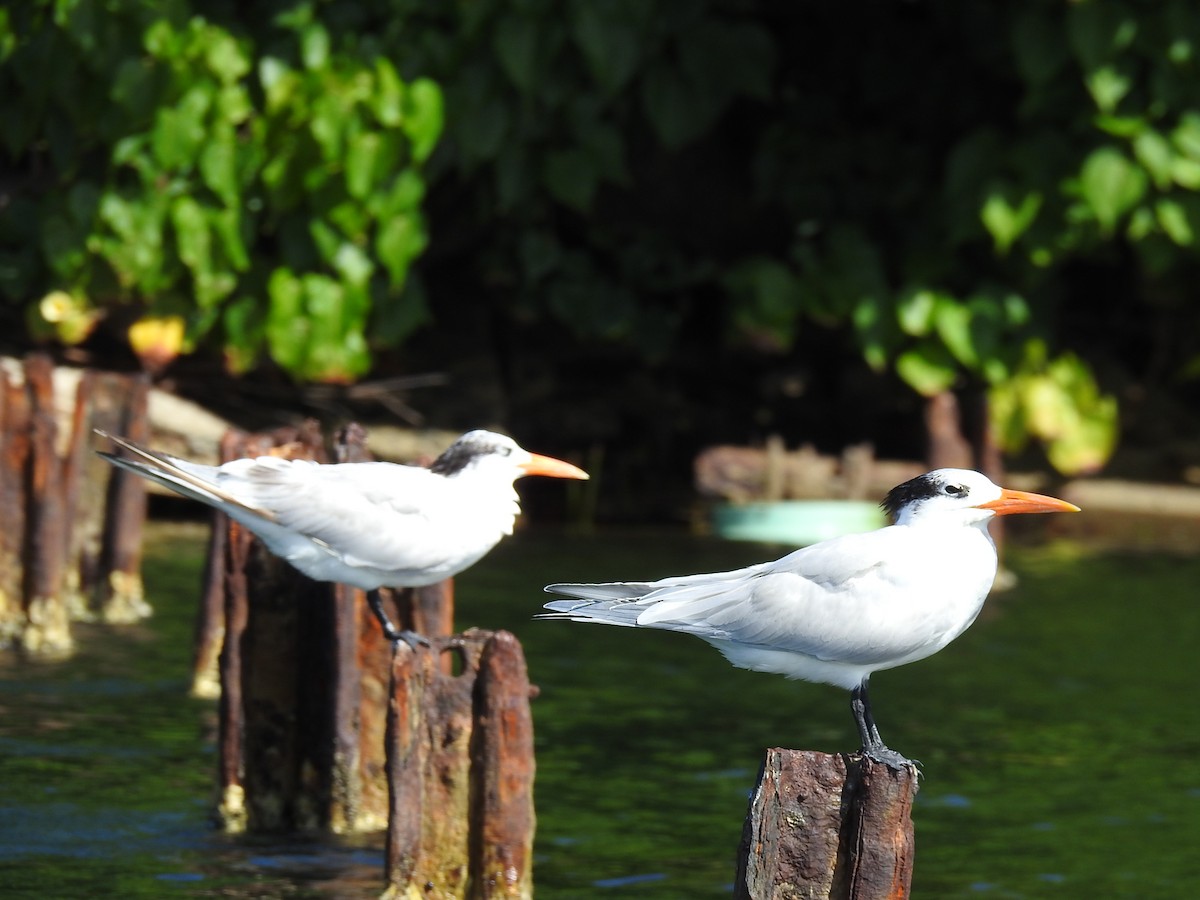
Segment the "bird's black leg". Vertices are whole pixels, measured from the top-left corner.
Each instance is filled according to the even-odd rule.
[[[864,679],[859,685],[852,690],[852,709],[862,744],[861,752],[864,756],[898,770],[912,766],[913,762],[885,745],[882,740],[872,714],[868,690],[868,679]]]
[[[402,642],[408,645],[411,649],[416,650],[418,646],[430,646],[429,640],[414,631],[396,629],[388,616],[383,604],[383,599],[379,589],[374,589],[367,592],[367,602],[380,624],[382,632],[387,640],[394,645]]]

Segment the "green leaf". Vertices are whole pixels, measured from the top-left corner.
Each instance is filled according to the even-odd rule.
[[[84,239],[87,232],[63,215],[51,214],[42,222],[41,235],[41,250],[52,270],[61,278],[72,280],[86,262],[86,251]]]
[[[852,312],[851,319],[864,359],[873,370],[880,372],[886,368],[890,354],[890,328],[883,315],[879,298],[872,296],[861,297]]]
[[[345,175],[347,191],[351,197],[361,200],[367,197],[375,186],[376,168],[380,155],[381,137],[377,133],[367,132],[352,136],[347,143],[345,159]]]
[[[404,132],[412,143],[412,156],[415,162],[422,163],[430,156],[441,135],[444,122],[444,104],[442,92],[436,83],[428,79],[416,79],[409,86],[406,96],[406,109],[403,121]],[[506,120],[501,116],[501,136]]]
[[[290,270],[282,267],[274,270],[269,278],[267,288],[269,307],[265,328],[265,335],[271,356],[285,369],[294,373],[300,370],[306,355],[310,329],[303,302],[304,291],[300,281]]]
[[[258,65],[259,79],[265,93],[267,104],[267,112],[274,113],[284,108],[290,101],[300,84],[300,77],[281,59],[268,55],[261,58]]]
[[[906,334],[919,337],[928,334],[933,327],[934,313],[939,304],[945,302],[952,302],[952,298],[926,288],[907,288],[898,296],[896,308],[897,320],[902,330]]]
[[[975,369],[979,364],[980,359],[972,331],[972,310],[965,304],[947,296],[940,298],[935,311],[934,322],[937,334],[954,358],[970,369]]]
[[[204,209],[192,197],[184,195],[175,199],[171,207],[171,217],[179,258],[197,275],[208,272],[211,265],[211,237]]]
[[[933,396],[951,388],[957,379],[958,371],[953,359],[944,347],[932,341],[924,341],[919,346],[901,354],[896,361],[896,370],[900,377],[911,387],[924,396]]]
[[[1106,114],[1097,114],[1093,121],[1097,128],[1113,136],[1123,138],[1133,138],[1144,130],[1147,126],[1146,120],[1142,117],[1137,115],[1125,116]]]
[[[635,72],[640,53],[639,35],[626,19],[611,13],[611,8],[597,3],[585,2],[571,5],[572,21],[572,38],[581,51],[593,78],[605,94],[611,96],[625,87]]]
[[[226,208],[209,210],[210,226],[218,239],[225,258],[233,269],[238,272],[246,272],[250,267],[250,261],[241,229],[243,224],[240,208]]]
[[[1040,7],[1031,7],[1017,12],[1010,32],[1016,65],[1024,81],[1031,86],[1047,85],[1061,72],[1066,62],[1066,54],[1060,29],[1047,10]]]
[[[1098,69],[1132,42],[1137,33],[1137,22],[1125,5],[1097,2],[1081,2],[1072,4],[1068,7],[1067,22],[1067,34],[1071,47],[1085,71]]]
[[[1119,150],[1111,147],[1101,147],[1090,154],[1084,162],[1080,175],[1080,186],[1081,194],[1105,235],[1111,235],[1122,216],[1141,200],[1147,188],[1147,178],[1145,172],[1126,158]]]
[[[372,94],[371,100],[376,117],[380,123],[388,127],[397,127],[402,123],[405,86],[391,62],[381,57],[375,61],[375,89]]]
[[[234,374],[248,372],[256,364],[264,339],[264,308],[257,297],[241,296],[223,306],[221,317],[225,338],[225,362]]]
[[[328,31],[320,23],[314,22],[304,27],[301,34],[301,56],[304,66],[310,70],[316,70],[324,68],[328,63],[330,48],[330,39]]]
[[[202,82],[195,85],[173,106],[164,107],[159,110],[151,135],[151,146],[155,159],[165,169],[186,169],[193,165],[207,138],[206,115],[211,105],[213,95],[211,85]]]
[[[324,161],[331,164],[339,163],[342,157],[345,139],[349,124],[344,103],[344,98],[336,94],[325,93],[317,97],[313,102],[308,120],[308,128],[320,149]],[[320,167],[312,167],[319,173]],[[310,181],[310,189],[316,186]]]
[[[1040,210],[1043,200],[1041,193],[1036,191],[1027,191],[1015,207],[1011,204],[1007,196],[1012,190],[993,189],[987,196],[980,212],[981,220],[992,236],[997,252],[1002,255],[1006,254],[1016,240],[1032,225]]]
[[[732,320],[736,329],[756,347],[779,352],[786,350],[794,343],[803,306],[801,291],[797,277],[789,267],[769,257],[758,257],[738,263],[722,281],[734,301]]]
[[[230,130],[218,129],[210,138],[200,153],[199,162],[200,172],[205,185],[217,195],[226,206],[231,207],[237,206],[241,201],[240,186],[237,170],[237,138]]]
[[[1186,212],[1180,203],[1168,198],[1162,198],[1155,205],[1155,215],[1164,232],[1177,244],[1181,246],[1189,246],[1195,241],[1195,235],[1193,231]]]
[[[1151,177],[1159,190],[1166,190],[1172,183],[1172,163],[1174,155],[1170,142],[1160,133],[1151,129],[1146,129],[1135,137],[1132,144],[1135,156]]]
[[[1113,65],[1104,65],[1087,73],[1085,79],[1087,87],[1098,108],[1104,113],[1112,113],[1132,87],[1132,81]]]
[[[1200,162],[1183,157],[1177,156],[1171,160],[1170,168],[1172,180],[1181,187],[1190,190],[1200,190]]]
[[[208,32],[205,53],[206,62],[210,70],[216,75],[222,83],[231,84],[240,80],[251,70],[251,63],[249,57],[233,36],[228,33],[212,26]]]
[[[577,149],[551,153],[546,157],[543,179],[545,185],[556,200],[580,212],[587,212],[590,208],[598,183],[598,174],[594,165],[588,155]]]
[[[1172,132],[1171,137],[1174,144],[1183,154],[1193,160],[1200,160],[1200,113],[1189,110],[1182,115],[1176,127]]]
[[[705,94],[686,82],[679,71],[661,61],[646,76],[642,85],[642,101],[648,118],[661,143],[668,149],[679,149],[699,136],[711,125],[720,110],[719,99]]]
[[[381,225],[375,244],[376,253],[388,272],[391,285],[398,288],[404,284],[410,265],[426,246],[427,237],[418,217],[407,215],[398,215]]]
[[[429,308],[426,292],[422,280],[414,275],[406,280],[403,288],[399,293],[377,299],[371,310],[371,333],[373,340],[385,346],[396,346],[422,326],[433,321]]]
[[[502,70],[516,88],[523,94],[533,93],[539,74],[540,49],[545,37],[541,32],[538,20],[532,16],[518,13],[502,17],[493,33],[493,47]]]
[[[367,285],[374,271],[375,265],[369,256],[356,245],[346,242],[339,247],[332,260],[333,267],[346,283],[355,287],[362,288]]]

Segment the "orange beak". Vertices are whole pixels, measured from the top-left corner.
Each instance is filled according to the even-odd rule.
[[[554,458],[531,453],[531,460],[521,467],[524,475],[541,475],[551,477],[587,480],[589,476],[586,472],[570,463]]]
[[[996,516],[1021,513],[1080,512],[1080,507],[1063,500],[1039,494],[1007,489],[1002,489],[1001,497],[995,500],[979,504],[978,508],[993,510]]]

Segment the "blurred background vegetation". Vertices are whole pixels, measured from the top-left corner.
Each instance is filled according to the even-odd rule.
[[[313,383],[350,399],[353,383],[440,372],[445,384],[404,396],[425,423],[455,429],[499,423],[540,451],[602,450],[614,515],[667,513],[690,488],[692,457],[708,443],[755,443],[772,434],[830,452],[867,440],[884,456],[924,456],[924,399],[953,390],[1011,458],[1067,474],[1102,471],[1164,480],[1192,476],[1200,455],[1200,306],[1193,296],[1200,277],[1200,9],[1187,0],[900,2],[865,7],[738,0],[281,0],[252,4],[188,0],[30,0],[0,10],[0,345],[10,354],[48,346],[69,362],[150,370],[164,383],[251,428],[302,408]]]

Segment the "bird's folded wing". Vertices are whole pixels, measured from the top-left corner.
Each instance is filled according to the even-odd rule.
[[[547,605],[561,617],[657,628],[694,634],[702,638],[735,642],[825,659],[863,663],[891,659],[922,639],[892,628],[893,610],[888,610],[889,573],[878,561],[887,545],[886,530],[848,536],[795,552],[775,562],[726,573],[691,576],[645,584],[583,585],[552,585],[547,591],[593,600],[559,601]],[[632,591],[650,587],[640,595]]]
[[[369,463],[333,467],[302,461],[287,461],[266,458],[245,461],[247,466],[236,473],[239,495],[273,512],[275,521],[281,526],[338,549],[343,561],[351,565],[389,570],[406,568],[418,559],[422,567],[440,565],[443,556],[455,550],[441,538],[423,508],[436,509],[436,499],[429,496],[436,488],[435,477],[422,468]]]

